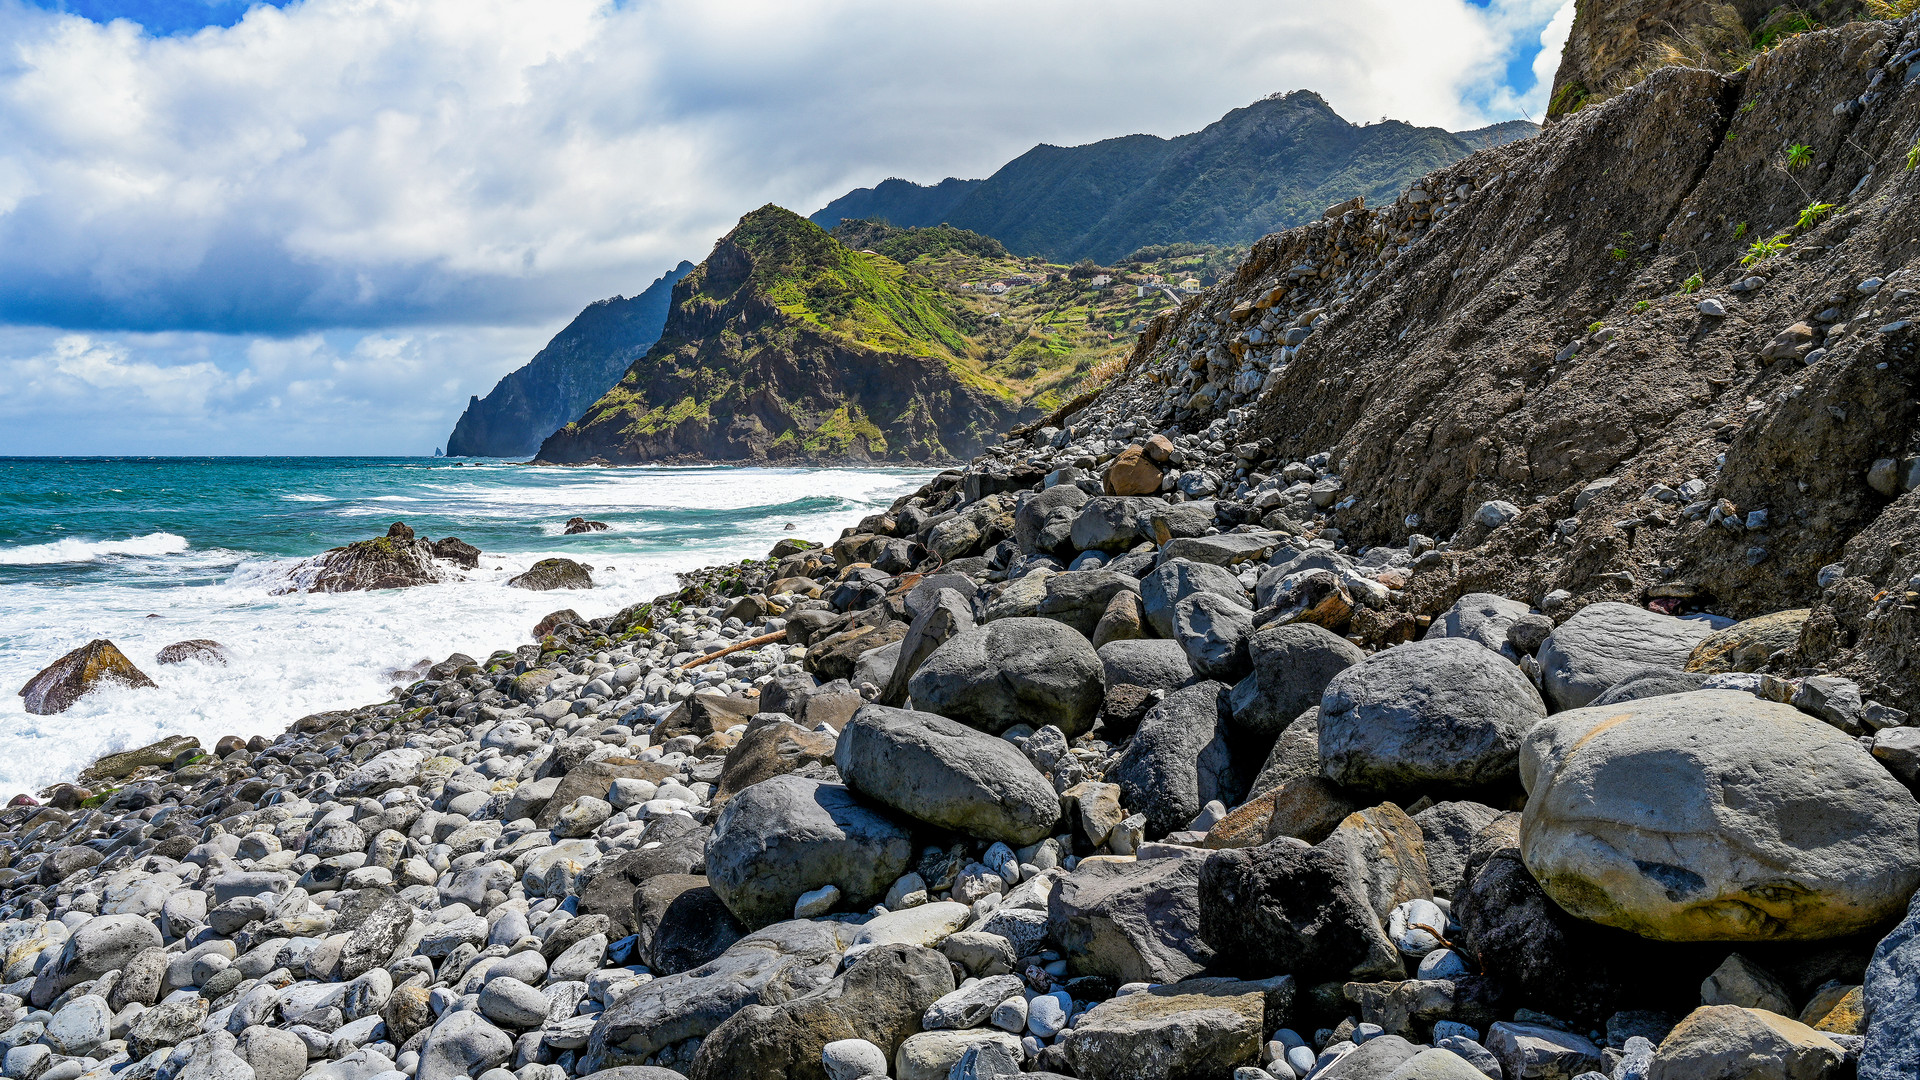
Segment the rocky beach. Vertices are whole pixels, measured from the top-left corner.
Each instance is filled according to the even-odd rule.
[[[1356,200],[1259,242],[1237,273],[1150,323],[1121,373],[836,536],[782,540],[763,557],[682,574],[678,590],[610,612],[595,607],[590,566],[546,559],[506,584],[551,592],[556,610],[490,656],[449,655],[383,702],[300,717],[276,737],[171,740],[113,755],[0,813],[0,1074],[12,1080],[877,1080],[1377,1080],[1888,1080],[1920,1074],[1920,698],[1911,661],[1920,590],[1920,461],[1912,438],[1920,284],[1920,15],[1798,34],[1734,75],[1678,67],[1427,177],[1378,208]],[[314,559],[294,580],[301,589],[415,587],[458,572],[483,552],[402,525]],[[100,642],[35,681],[46,710],[139,668]],[[1818,148],[1803,170],[1778,139]]]

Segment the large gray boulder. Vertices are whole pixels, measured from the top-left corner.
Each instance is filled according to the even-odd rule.
[[[1006,740],[934,714],[868,705],[855,714],[840,734],[834,762],[844,783],[856,792],[921,821],[982,839],[1003,841],[1018,848],[1048,837],[1059,818],[1059,798],[1050,783],[1016,747]]]
[[[740,939],[718,958],[690,971],[652,980],[624,994],[598,1016],[579,1070],[583,1074],[622,1060],[640,1060],[691,1038],[704,1038],[734,1013],[751,1004],[779,1004],[823,987],[834,977],[845,950],[844,923],[788,920]]]
[[[1174,559],[1159,566],[1141,580],[1141,594],[1147,619],[1159,636],[1177,640],[1173,611],[1180,600],[1201,592],[1215,593],[1251,611],[1252,607],[1238,578],[1234,573],[1220,566],[1183,559]]]
[[[1261,738],[1275,737],[1306,710],[1317,709],[1326,686],[1339,673],[1362,662],[1367,656],[1358,646],[1323,627],[1306,622],[1261,629],[1246,639],[1252,672],[1234,686],[1231,697],[1234,725]]]
[[[922,1016],[937,999],[953,990],[952,966],[941,953],[911,944],[882,944],[859,954],[843,973],[812,993],[772,1004],[749,1004],[715,1028],[704,1040],[688,1071],[689,1080],[734,1080],[749,1077],[790,1077],[808,1080],[833,1080],[823,1065],[823,1052],[830,1043],[857,1038],[873,1045],[889,1059],[905,1039],[920,1030]]]
[[[929,655],[908,683],[913,706],[997,734],[1020,722],[1036,727],[1051,723],[1072,738],[1088,729],[1103,700],[1105,687],[1103,665],[1088,639],[1064,624],[1045,618],[1003,618],[953,637]]]
[[[1073,484],[1059,484],[1033,495],[1022,498],[1014,514],[1014,538],[1024,553],[1069,557],[1073,550],[1072,533],[1074,522],[1090,498],[1086,493]]]
[[[1254,847],[1214,851],[1202,866],[1199,892],[1201,936],[1212,947],[1221,970],[1257,975],[1286,971],[1307,986],[1328,981],[1403,979],[1406,971],[1393,944],[1387,939],[1366,886],[1345,853],[1308,845],[1292,837],[1281,837]]]
[[[1681,619],[1618,602],[1601,602],[1582,609],[1554,630],[1542,645],[1538,655],[1545,698],[1556,710],[1583,707],[1631,674],[1648,665],[1683,670],[1695,646],[1712,632],[1706,622]]]
[[[1059,881],[1048,898],[1047,938],[1063,945],[1071,974],[1108,976],[1118,984],[1138,982],[1172,983],[1201,972],[1211,960],[1214,952],[1199,936],[1198,883],[1206,852],[1184,848],[1179,855],[1132,862],[1096,860],[1083,863],[1072,873]]]
[[[1863,1002],[1866,1018],[1866,1042],[1859,1059],[1859,1080],[1899,1080],[1920,1075],[1920,893],[1915,894],[1902,921],[1877,945],[1864,979]]]
[[[709,883],[730,911],[750,930],[790,918],[799,895],[830,884],[839,888],[845,905],[857,910],[877,902],[912,863],[913,847],[909,830],[857,798],[847,787],[789,774],[751,785],[734,796],[720,812],[704,859]]]
[[[712,961],[743,936],[744,930],[702,875],[661,874],[646,879],[632,895],[631,925],[638,938],[635,944],[636,954],[656,976],[679,973]]]
[[[1530,605],[1494,594],[1481,592],[1465,594],[1431,623],[1424,639],[1462,638],[1474,641],[1505,656],[1510,660],[1518,660],[1517,652],[1507,640],[1508,630],[1516,621],[1530,613]]]
[[[1205,677],[1233,683],[1249,672],[1250,666],[1246,642],[1253,630],[1253,613],[1242,599],[1211,592],[1200,592],[1183,598],[1174,605],[1172,615],[1172,637],[1181,643],[1195,671]]]
[[[1438,789],[1472,789],[1513,779],[1520,742],[1530,728],[1547,714],[1539,694],[1517,667],[1494,652],[1468,639],[1442,638],[1408,643],[1379,652],[1333,678],[1322,696],[1318,743],[1325,776],[1340,784],[1386,792]]]
[[[1090,639],[1113,597],[1119,592],[1137,592],[1140,586],[1138,580],[1128,575],[1102,569],[1054,573],[1045,578],[1045,592],[1037,608],[1037,615],[1064,623]]]
[[[942,588],[931,595],[913,619],[906,635],[898,645],[899,649],[893,670],[883,685],[882,702],[897,706],[905,700],[911,679],[925,660],[943,644],[958,635],[976,629],[972,600],[958,589]]]
[[[1149,833],[1157,836],[1184,828],[1209,801],[1217,800],[1228,806],[1237,805],[1244,793],[1244,785],[1234,772],[1228,746],[1228,722],[1224,704],[1225,686],[1208,680],[1174,691],[1148,712],[1122,753],[1115,771],[1123,806],[1146,814]]]
[[[1179,642],[1158,638],[1113,640],[1099,647],[1097,653],[1102,662],[1107,686],[1128,684],[1157,689],[1174,689],[1194,681],[1194,672],[1185,650]]]
[[[1704,675],[1655,666],[1645,666],[1635,670],[1592,701],[1591,706],[1601,706],[1665,695],[1690,692],[1702,689],[1707,677]]]
[[[1085,1080],[1192,1080],[1233,1076],[1237,1067],[1255,1064],[1266,1033],[1291,1012],[1295,980],[1282,976],[1251,983],[1228,979],[1197,979],[1118,996],[1098,1004],[1079,1018],[1062,1042],[1074,1075]]]
[[[1557,904],[1583,918],[1663,941],[1757,941],[1831,938],[1863,930],[1897,916],[1920,883],[1920,803],[1850,736],[1793,708],[1737,691],[1707,690],[1566,712],[1540,724],[1526,737],[1520,776],[1529,793],[1520,839],[1527,868]]]
[[[1169,504],[1157,498],[1118,496],[1098,496],[1090,499],[1076,516],[1070,530],[1070,545],[1077,550],[1096,550],[1110,552],[1126,551],[1145,539],[1152,539],[1151,535],[1142,532],[1140,525],[1143,515],[1151,512],[1152,508],[1167,509]]]
[[[152,920],[132,914],[112,914],[93,917],[78,926],[66,940],[51,965],[39,973],[32,990],[31,1001],[37,1007],[44,1007],[75,984],[98,978],[109,972],[125,968],[134,956],[147,949],[162,947],[162,936]]]
[[[1431,884],[1436,896],[1450,897],[1463,880],[1475,838],[1501,815],[1493,806],[1467,801],[1444,801],[1431,806],[1412,816],[1422,833]]]

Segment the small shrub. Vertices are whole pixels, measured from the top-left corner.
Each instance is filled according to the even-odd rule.
[[[1783,233],[1770,238],[1756,240],[1750,245],[1747,254],[1740,259],[1743,266],[1751,266],[1781,254],[1788,248],[1789,235]]]
[[[1704,280],[1701,273],[1695,272],[1683,281],[1679,290],[1679,295],[1688,295],[1696,292],[1704,286]]]
[[[1812,148],[1805,144],[1796,143],[1788,148],[1786,162],[1788,169],[1799,169],[1811,163],[1812,157]]]
[[[1748,228],[1748,223],[1744,222],[1740,222],[1736,226],[1733,234],[1736,239],[1744,237]]]
[[[1828,216],[1837,209],[1836,204],[1815,202],[1810,204],[1800,212],[1795,228],[1804,230],[1812,227]]]
[[[1647,300],[1642,300],[1637,302],[1633,305],[1632,310],[1636,314],[1644,312],[1651,307],[1651,302]]]
[[[1918,166],[1920,166],[1920,140],[1917,140],[1906,156],[1906,167],[1908,171],[1913,171]]]

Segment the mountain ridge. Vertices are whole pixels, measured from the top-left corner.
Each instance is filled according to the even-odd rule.
[[[1012,251],[1069,263],[1084,256],[1109,263],[1144,245],[1174,242],[1243,245],[1278,230],[1313,219],[1326,206],[1361,194],[1374,202],[1394,195],[1411,180],[1487,146],[1501,145],[1538,129],[1526,121],[1512,121],[1458,133],[1395,121],[1357,126],[1340,117],[1317,92],[1295,91],[1236,108],[1199,131],[1170,138],[1144,134],[1125,135],[1072,147],[1039,144],[981,180],[948,179],[929,187],[894,178],[834,200],[809,218],[829,229],[845,218],[885,217],[895,225],[949,224],[997,238]]]

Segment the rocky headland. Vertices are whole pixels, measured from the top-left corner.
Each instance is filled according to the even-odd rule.
[[[22,1080],[456,1080],[1079,1077],[1083,1080],[1890,1079],[1920,1072],[1920,731],[1912,661],[1920,475],[1912,437],[1920,203],[1920,16],[1792,36],[1737,75],[1669,69],[1522,142],[1476,154],[1378,207],[1349,204],[1260,243],[1235,277],[1150,325],[1123,373],[822,546],[787,540],[764,559],[690,575],[678,592],[595,619],[556,610],[515,650],[447,658],[383,703],[302,718],[276,739],[175,740],[119,755],[0,814],[0,1072]]]

